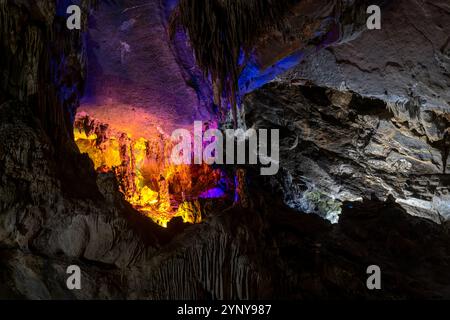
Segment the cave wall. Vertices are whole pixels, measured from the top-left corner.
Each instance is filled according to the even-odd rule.
[[[91,160],[78,154],[72,140],[71,118],[82,91],[85,65],[82,36],[78,33],[68,35],[53,1],[1,1],[1,33],[0,178],[0,297],[38,299],[138,299],[197,298],[254,299],[371,298],[446,298],[450,297],[448,227],[411,216],[395,202],[381,202],[391,188],[395,195],[402,196],[403,189],[429,200],[449,183],[441,172],[444,165],[439,146],[434,146],[396,119],[394,111],[386,107],[386,100],[370,100],[361,92],[349,92],[332,86],[305,86],[298,76],[270,84],[247,98],[245,106],[249,123],[281,127],[285,155],[290,155],[282,168],[282,181],[264,181],[252,176],[252,208],[246,209],[234,208],[215,213],[202,224],[184,228],[182,232],[165,232],[132,209],[121,197],[114,177],[108,174],[94,174]],[[298,199],[308,179],[315,179],[332,195],[343,195],[341,200],[352,200],[373,191],[374,199],[358,203],[343,203],[340,224],[334,226],[314,215],[306,215],[288,208],[278,199],[284,196],[286,202]],[[379,263],[385,272],[384,291],[374,294],[365,287],[367,265]],[[82,268],[83,290],[69,291],[66,286],[66,267],[73,263]],[[377,153],[385,148],[391,156],[382,157]],[[264,193],[261,187],[268,188],[271,183],[274,192]],[[410,175],[414,168],[420,175]]]
[[[285,151],[281,158],[285,169],[281,178],[286,200],[291,206],[310,212],[316,212],[336,222],[340,211],[340,202],[374,196],[383,199],[392,194],[411,214],[427,217],[437,222],[448,219],[450,212],[449,186],[450,115],[448,94],[449,76],[448,34],[450,30],[448,5],[446,1],[383,1],[376,3],[381,6],[382,30],[367,30],[366,25],[368,3],[361,1],[342,2],[338,1],[302,1],[295,8],[296,12],[287,21],[287,31],[270,34],[261,38],[255,50],[254,61],[245,68],[240,80],[241,92],[255,91],[246,97],[242,112],[247,120],[247,127],[280,128],[284,134],[283,140]]]
[[[256,128],[279,128],[281,133],[280,173],[274,180],[275,185],[283,191],[286,203],[299,210],[318,214],[336,223],[339,217],[342,201],[359,201],[365,198],[386,199],[391,195],[411,214],[427,218],[439,223],[450,219],[450,175],[442,173],[444,164],[441,150],[396,117],[383,100],[366,98],[355,93],[336,90],[324,87],[306,86],[298,82],[281,81],[270,84],[247,96],[245,103],[245,114],[247,125]]]
[[[86,91],[78,110],[106,123],[118,130],[126,131],[135,138],[149,138],[162,132],[169,135],[172,131],[181,127],[191,127],[195,120],[216,121],[209,92],[210,88],[204,76],[196,68],[192,53],[188,48],[188,41],[180,35],[172,43],[167,32],[167,12],[170,6],[170,1],[150,0],[124,0],[112,2],[103,1],[90,16],[86,36],[89,70],[86,81]]]
[[[120,197],[113,178],[96,176],[91,160],[85,155],[80,154],[74,142],[72,122],[75,110],[82,94],[85,76],[85,60],[83,34],[78,31],[69,31],[66,27],[65,10],[68,6],[67,1],[1,1],[0,6],[1,71],[0,140],[0,217],[1,276],[4,281],[1,287],[2,297],[53,298],[62,297],[61,291],[50,292],[46,289],[49,273],[45,267],[50,259],[59,259],[63,265],[69,265],[71,261],[82,259],[126,263],[135,256],[133,248],[141,247],[146,242],[157,247],[158,241],[153,237],[158,231],[143,234],[129,226],[139,224],[147,227],[147,221],[139,221],[139,216],[126,218],[129,213],[136,214]],[[81,1],[82,12],[88,12],[90,2]],[[148,231],[156,228],[151,222]],[[28,267],[25,261],[33,261],[32,265]],[[127,250],[123,247],[126,243],[130,245]],[[11,253],[17,260],[8,258]],[[117,245],[117,251],[110,250]],[[60,277],[66,271],[61,269]]]
[[[1,31],[0,40],[2,56],[0,67],[2,74],[0,81],[2,93],[2,101],[13,99],[29,105],[42,124],[45,131],[58,148],[73,143],[71,124],[83,90],[85,71],[85,62],[84,45],[81,32],[68,30],[66,26],[65,8],[67,8],[66,1],[2,1],[0,25]],[[85,13],[88,9],[89,1],[81,1],[81,6]]]
[[[288,80],[306,80],[320,86],[348,92],[354,92],[363,96],[375,98],[385,101],[389,109],[394,113],[397,120],[406,124],[421,137],[436,145],[444,154],[448,154],[450,100],[448,88],[450,84],[450,57],[449,53],[450,9],[448,2],[443,0],[424,1],[411,1],[402,0],[391,2],[382,13],[382,30],[367,30],[351,41],[336,45],[307,56],[301,63],[280,78]],[[449,172],[448,156],[444,156],[443,164],[439,167],[442,173]]]
[[[360,0],[349,1],[337,0],[317,0],[315,1],[297,1],[295,5],[290,8],[290,12],[282,22],[280,27],[271,32],[260,36],[256,44],[253,52],[239,78],[239,88],[242,95],[252,92],[295,67],[306,59],[313,59],[318,52],[325,48],[338,46],[358,38],[366,29],[367,9],[368,5],[377,5],[386,11],[391,0],[378,0],[374,1]]]

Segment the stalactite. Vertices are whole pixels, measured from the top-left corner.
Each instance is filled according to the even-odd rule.
[[[194,51],[198,65],[211,79],[215,88],[215,101],[221,106],[220,96],[226,97],[226,104],[230,105],[232,109],[234,126],[237,127],[237,105],[239,100],[238,81],[242,67],[241,60],[244,56],[244,61],[248,58],[257,39],[265,32],[282,27],[284,22],[283,18],[290,7],[297,0],[181,0],[171,17],[170,26],[170,31],[172,38],[180,27],[189,35],[189,39]]]

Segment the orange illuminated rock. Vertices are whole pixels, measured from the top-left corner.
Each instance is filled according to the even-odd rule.
[[[125,199],[136,209],[150,218],[163,227],[167,227],[167,223],[176,216],[182,217],[184,223],[201,223],[201,208],[197,198],[203,192],[216,186],[221,177],[221,172],[206,165],[175,165],[171,163],[170,156],[173,145],[170,137],[160,133],[147,137],[134,138],[130,135],[113,128],[92,118],[85,113],[79,113],[76,118],[74,126],[74,135],[76,143],[82,153],[87,153],[94,163],[95,169],[99,172],[114,172]]]

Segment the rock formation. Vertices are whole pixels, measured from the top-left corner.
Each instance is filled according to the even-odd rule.
[[[364,31],[365,1],[299,1],[298,7],[286,13],[290,28],[263,33],[255,45],[255,54],[241,75],[239,86],[242,96],[241,116],[247,127],[281,129],[281,171],[276,177],[261,177],[253,167],[246,168],[248,208],[234,206],[228,198],[206,199],[201,202],[202,223],[185,224],[179,216],[162,228],[134,208],[112,170],[96,170],[95,161],[79,151],[73,133],[76,110],[84,93],[86,99],[79,111],[94,111],[101,124],[106,119],[108,84],[121,84],[126,70],[140,77],[124,82],[132,92],[119,87],[115,99],[131,103],[112,103],[119,116],[112,117],[109,130],[136,120],[136,128],[152,127],[147,131],[137,129],[132,133],[152,134],[165,123],[183,126],[199,114],[212,122],[219,115],[212,102],[212,87],[196,66],[183,37],[170,42],[165,25],[174,2],[147,1],[154,10],[142,9],[140,14],[124,15],[143,1],[126,0],[117,4],[101,4],[96,15],[116,21],[110,31],[91,24],[89,32],[104,40],[108,31],[120,34],[110,60],[92,62],[86,46],[94,40],[86,38],[91,1],[80,1],[84,13],[83,30],[70,32],[65,27],[66,1],[38,1],[2,0],[0,8],[0,298],[55,299],[311,299],[338,298],[396,299],[417,298],[437,299],[450,298],[449,179],[449,54],[450,6],[445,0],[419,1],[379,1],[383,6],[383,30]],[[383,272],[383,291],[369,291],[366,286],[368,265],[379,265]],[[75,264],[82,268],[82,290],[67,290],[67,266]],[[166,63],[147,62],[145,71],[155,69],[152,74],[140,73],[139,64],[133,64],[133,55],[139,62],[145,53]],[[133,27],[150,23],[154,28],[149,40],[141,29],[132,34]],[[143,82],[154,81],[148,96]],[[154,111],[163,117],[143,120]],[[193,109],[177,106],[185,99]],[[125,19],[113,20],[114,13]]]

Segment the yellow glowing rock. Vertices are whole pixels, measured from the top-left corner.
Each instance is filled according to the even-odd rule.
[[[84,130],[79,130],[75,129],[74,131],[74,135],[75,141],[80,140],[95,140],[97,139],[97,135],[95,134],[90,134],[88,137]]]
[[[149,187],[145,186],[140,190],[140,194],[141,202],[143,205],[149,205],[156,204],[158,201],[159,194],[156,192],[150,189]]]
[[[185,201],[185,195],[192,196],[193,192],[198,192],[199,186],[209,187],[220,178],[211,168],[205,165],[196,170],[192,170],[191,166],[185,165],[176,166],[170,163],[170,140],[165,140],[161,137],[131,139],[131,135],[111,130],[106,137],[101,139],[95,134],[87,134],[83,129],[75,128],[74,133],[75,141],[81,153],[87,153],[93,162],[96,170],[107,170],[115,173],[125,199],[137,210],[161,226],[166,227],[171,220],[177,216],[181,217],[185,223],[201,223],[201,210],[199,201]]]
[[[187,223],[200,223],[201,221],[201,212],[200,203],[196,200],[192,202],[183,202],[179,207],[175,216],[180,217],[182,217],[184,222]]]
[[[134,142],[133,148],[133,152],[135,160],[135,166],[140,169],[144,162],[146,156],[147,150],[147,145],[148,143],[146,139],[142,138],[140,138]]]

